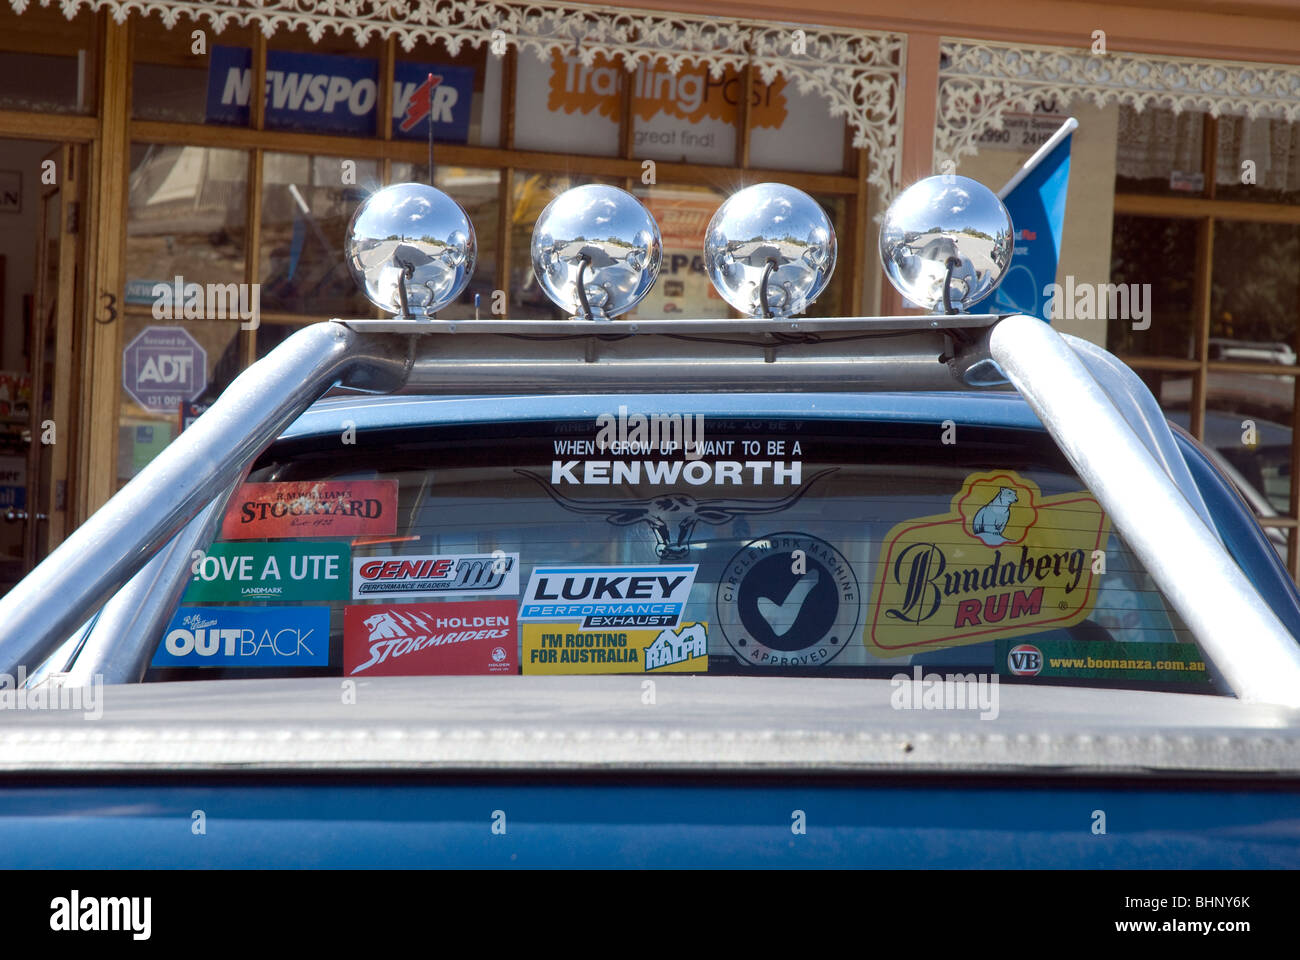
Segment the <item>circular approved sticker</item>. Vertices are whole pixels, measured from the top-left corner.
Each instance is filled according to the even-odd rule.
[[[1017,676],[1037,676],[1043,668],[1043,656],[1040,649],[1031,644],[1023,643],[1011,648],[1008,652],[1007,663],[1010,673]]]
[[[779,532],[750,541],[728,562],[720,580],[716,598],[718,625],[731,648],[742,660],[757,666],[818,666],[832,661],[857,634],[861,606],[859,583],[847,559],[830,544],[818,538],[795,532]]]

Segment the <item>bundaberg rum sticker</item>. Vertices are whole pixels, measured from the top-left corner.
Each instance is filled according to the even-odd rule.
[[[1110,522],[1095,499],[1085,491],[1043,497],[1037,485],[1014,471],[1004,470],[969,474],[953,498],[948,513],[903,521],[892,528],[881,547],[863,639],[872,655],[885,658],[1024,635],[1077,624],[1087,618],[1096,602],[1098,583],[1093,551],[1106,551]]]

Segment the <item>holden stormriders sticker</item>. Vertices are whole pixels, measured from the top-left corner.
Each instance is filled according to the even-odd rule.
[[[1097,586],[1094,552],[1106,550],[1110,523],[1095,498],[1083,491],[1044,497],[1034,482],[1010,470],[971,473],[954,495],[948,513],[907,520],[892,527],[879,553],[864,639],[870,653],[885,658],[1030,634],[1052,628],[1075,626],[1088,617],[1096,602]]]
[[[191,565],[193,576],[182,599],[186,603],[255,600],[329,602],[344,600],[348,598],[347,567],[350,546],[346,543],[310,542],[250,543],[213,543],[203,555],[195,558]]]
[[[662,560],[675,561],[686,559],[692,547],[695,528],[700,523],[716,526],[728,523],[737,517],[784,511],[798,502],[817,480],[829,473],[834,472],[833,468],[815,473],[795,492],[776,500],[736,498],[719,498],[699,499],[686,494],[670,493],[639,499],[579,500],[557,492],[544,478],[524,470],[515,472],[534,481],[560,506],[574,513],[601,516],[611,525],[623,526],[646,524],[655,539],[655,552]]]
[[[394,557],[353,558],[353,599],[366,599],[392,597],[411,598],[424,596],[499,595],[517,596],[519,589],[519,554],[499,552],[492,554],[462,555],[406,555]]]
[[[860,622],[861,598],[859,583],[848,561],[831,544],[812,536],[794,532],[779,532],[749,542],[734,556],[723,571],[716,594],[718,624],[728,644],[740,659],[757,666],[819,666],[830,662],[856,637]]]
[[[695,578],[698,565],[655,565],[641,566],[565,567],[534,567],[520,604],[519,621],[576,622],[583,629],[669,627],[678,627]]]
[[[513,600],[400,604],[385,603],[346,606],[344,613],[344,675],[420,676],[516,673],[515,601]]]
[[[325,666],[329,661],[329,630],[330,608],[324,606],[268,607],[196,607],[182,606],[171,621],[153,658],[152,665],[158,667],[202,666],[244,667]]]
[[[223,521],[221,536],[223,540],[306,537],[348,537],[368,535],[393,535],[396,531],[397,480],[248,483],[242,485],[230,503]]]
[[[1198,647],[1192,643],[1168,642],[1141,642],[1127,643],[1104,641],[1078,641],[1037,639],[1031,644],[999,639],[995,645],[995,663],[1001,673],[1018,676],[1049,678],[1099,679],[1204,683],[1211,679]]]
[[[590,631],[579,628],[577,624],[524,624],[521,629],[523,674],[588,674],[678,672],[708,672],[708,623],[701,622],[654,630]]]

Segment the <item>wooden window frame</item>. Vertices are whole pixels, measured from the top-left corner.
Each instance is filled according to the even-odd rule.
[[[1257,517],[1263,526],[1288,529],[1286,566],[1293,579],[1300,582],[1300,398],[1300,365],[1271,365],[1209,360],[1214,235],[1217,221],[1224,220],[1282,224],[1300,224],[1300,204],[1269,204],[1217,199],[1215,182],[1218,139],[1218,119],[1207,114],[1204,118],[1202,166],[1206,186],[1202,196],[1182,197],[1116,192],[1113,214],[1194,220],[1197,226],[1193,312],[1196,360],[1156,356],[1123,355],[1119,358],[1134,369],[1192,373],[1189,432],[1203,443],[1209,373],[1290,376],[1295,383],[1292,422],[1290,511],[1279,517]],[[1291,345],[1300,353],[1300,322]]]

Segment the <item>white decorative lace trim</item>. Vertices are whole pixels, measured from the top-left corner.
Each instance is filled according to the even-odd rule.
[[[1086,48],[1076,49],[1007,44],[946,38],[942,40],[935,145],[935,170],[942,170],[945,162],[976,153],[978,139],[988,131],[1002,129],[1006,113],[1033,111],[1038,101],[1090,101],[1100,108],[1116,102],[1140,111],[1149,105],[1166,108],[1177,114],[1187,109],[1211,114],[1280,119],[1292,122],[1300,118],[1300,66],[1205,60],[1112,51],[1094,55]]]
[[[895,34],[831,27],[789,25],[550,2],[515,2],[508,0],[168,0],[59,0],[59,7],[70,20],[80,7],[108,10],[119,24],[130,14],[158,14],[169,29],[184,19],[209,22],[217,34],[228,26],[257,24],[268,38],[279,29],[304,29],[314,42],[327,34],[351,34],[360,46],[375,38],[395,37],[407,52],[418,42],[441,41],[454,56],[464,44],[474,48],[493,41],[546,58],[556,51],[574,51],[589,65],[599,56],[620,57],[631,71],[644,62],[665,61],[673,72],[688,64],[706,64],[715,77],[751,62],[766,83],[780,74],[794,82],[801,93],[823,96],[832,116],[844,116],[854,132],[854,146],[868,148],[868,180],[889,196],[897,178],[900,158],[901,68],[905,37]],[[33,0],[9,0],[11,7],[20,15]],[[795,29],[803,29],[802,52],[796,53]]]

